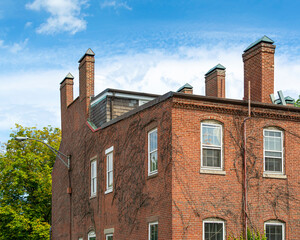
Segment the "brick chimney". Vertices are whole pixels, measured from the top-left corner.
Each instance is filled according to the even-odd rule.
[[[250,45],[244,50],[244,54],[242,55],[244,64],[244,100],[248,100],[248,80],[251,84],[251,100],[266,103],[271,103],[270,94],[274,94],[274,61],[275,45],[272,44],[275,42],[266,36],[262,37]]]
[[[87,114],[90,103],[90,97],[94,95],[94,65],[95,61],[94,57],[95,55],[93,51],[89,48],[79,61],[79,96],[80,102],[85,101],[85,108]]]
[[[64,128],[63,125],[66,114],[67,107],[73,102],[73,80],[74,78],[72,74],[70,73],[69,72],[60,84],[60,91],[61,109],[61,116],[62,122],[61,120],[62,128],[62,129]]]
[[[225,98],[225,69],[226,69],[223,65],[219,64],[218,64],[207,72],[205,75],[205,95],[207,96],[211,96],[216,97]]]
[[[193,88],[190,84],[186,83],[186,84],[177,90],[177,92],[188,94],[193,94]]]

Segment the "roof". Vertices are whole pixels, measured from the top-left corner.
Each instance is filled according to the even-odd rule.
[[[220,64],[218,64],[214,67],[209,70],[205,75],[206,76],[210,74],[212,72],[217,69],[224,70],[226,69],[224,66],[219,63]]]
[[[95,56],[95,54],[91,49],[90,47],[86,52],[80,59],[78,62],[80,63],[83,59],[85,56]]]
[[[206,102],[225,104],[248,107],[248,101],[233,99],[222,98],[207,96],[180,93],[176,92],[169,92],[165,94],[158,97],[153,100],[134,109],[130,111],[125,113],[122,115],[107,122],[102,125],[97,129],[93,129],[96,131],[105,128],[131,116],[137,113],[162,102],[168,99],[173,97],[184,98]],[[256,107],[275,110],[279,110],[286,111],[290,113],[295,112],[300,114],[300,108],[292,106],[286,106],[274,104],[257,102],[251,102],[251,107]]]
[[[189,89],[193,89],[193,87],[188,83],[187,83],[181,87],[176,91],[179,92],[183,89],[185,88]]]
[[[248,46],[244,51],[245,52],[247,51],[258,44],[262,42],[273,44],[274,42],[274,41],[270,39],[270,38],[265,35],[263,37],[257,40]]]

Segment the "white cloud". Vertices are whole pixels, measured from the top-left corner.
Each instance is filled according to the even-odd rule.
[[[46,22],[39,26],[37,30],[38,33],[51,34],[61,32],[69,32],[73,34],[79,31],[86,29],[86,21],[82,17],[81,12],[81,8],[87,4],[87,0],[34,0],[33,2],[26,5],[27,9],[38,11],[44,10],[50,13],[50,17],[48,18]]]
[[[32,26],[32,22],[26,22],[25,27],[26,28],[28,28]]]
[[[28,38],[26,39],[25,40],[18,43],[6,44],[5,44],[3,40],[0,40],[0,48],[2,49],[6,49],[10,52],[13,53],[17,53],[24,49],[26,46],[29,40]]]
[[[114,0],[106,0],[100,4],[101,8],[114,8],[116,10],[122,8],[126,9],[131,11],[133,9],[129,6],[128,6],[127,2],[125,2]]]
[[[183,47],[167,51],[154,49],[142,52],[131,52],[127,54],[98,58],[96,53],[95,80],[95,95],[107,88],[112,88],[161,94],[171,91],[175,91],[186,83],[190,83],[194,88],[194,94],[205,95],[205,87],[204,74],[211,68],[220,63],[226,67],[226,98],[243,99],[243,70],[242,53],[245,48],[245,45],[226,45],[208,46],[204,44],[200,47]],[[14,127],[15,122],[28,126],[46,126],[50,124],[56,127],[60,127],[60,117],[59,84],[66,74],[70,71],[75,76],[74,98],[78,97],[78,77],[77,62],[75,61],[70,65],[64,65],[65,69],[59,68],[48,70],[27,69],[8,73],[0,73],[0,141],[6,141],[9,133],[8,129]],[[296,99],[300,93],[300,86],[298,76],[300,76],[300,61],[296,56],[292,56],[286,53],[275,54],[275,91],[282,90],[285,96],[289,95]],[[61,64],[71,59],[64,58],[54,59]],[[0,46],[5,45],[0,39]],[[43,52],[42,57],[48,54]],[[49,52],[50,58],[54,57]],[[28,58],[34,58],[31,54]]]

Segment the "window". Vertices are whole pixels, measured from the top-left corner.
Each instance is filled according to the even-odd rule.
[[[158,222],[152,222],[154,223],[149,223],[149,240],[157,240],[158,238]]]
[[[148,133],[148,175],[152,175],[157,173],[158,169],[157,164],[157,129],[154,129]]]
[[[107,234],[106,236],[106,240],[113,240],[113,234]]]
[[[202,151],[201,166],[202,168],[217,169],[222,170],[222,126],[218,124],[206,123],[201,123],[201,153]]]
[[[213,221],[215,220],[209,221],[207,220],[203,222],[203,230],[204,228],[203,235],[203,240],[225,240],[224,222],[222,221]]]
[[[278,130],[264,129],[264,171],[270,173],[283,173],[283,132]]]
[[[95,159],[91,161],[91,196],[95,196],[97,191],[97,163],[96,159]]]
[[[106,157],[106,192],[104,193],[108,193],[113,191],[113,146],[105,151]]]
[[[285,234],[284,227],[284,223],[276,222],[277,221],[272,222],[270,221],[265,223],[265,228],[266,236],[268,240],[284,240],[285,236],[283,235]]]
[[[89,232],[88,236],[88,240],[96,240],[96,235],[94,231],[90,231],[92,232]]]

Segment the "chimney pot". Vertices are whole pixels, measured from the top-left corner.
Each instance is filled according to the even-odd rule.
[[[193,88],[190,84],[186,83],[186,84],[178,89],[177,92],[188,94],[193,94]]]
[[[223,65],[219,64],[209,70],[205,75],[205,86],[206,96],[211,96],[216,97],[225,98],[225,69],[226,69]]]

